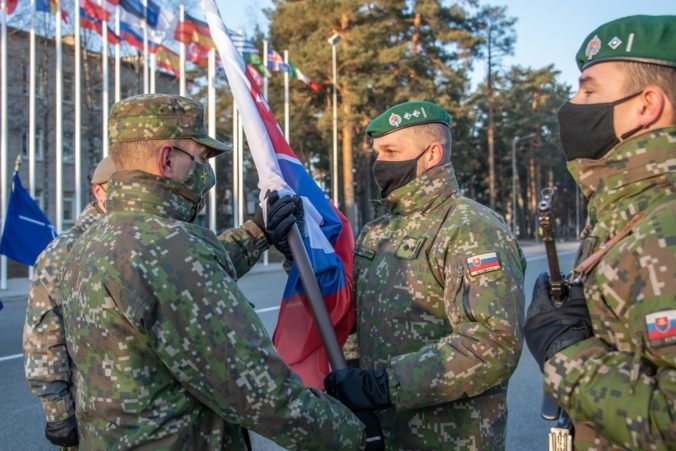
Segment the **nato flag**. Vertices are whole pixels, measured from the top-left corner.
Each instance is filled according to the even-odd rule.
[[[16,171],[13,176],[13,189],[10,195],[7,212],[0,247],[0,253],[18,262],[28,265],[33,265],[37,257],[43,251],[56,235],[54,228],[48,219],[24,188]]]

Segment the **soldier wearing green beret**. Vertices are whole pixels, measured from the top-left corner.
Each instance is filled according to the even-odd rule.
[[[91,178],[91,189],[95,200],[86,206],[73,226],[56,237],[35,261],[35,271],[28,298],[23,337],[24,365],[26,381],[32,393],[40,399],[46,418],[45,436],[54,446],[73,447],[78,444],[78,431],[75,416],[74,391],[71,366],[66,348],[65,329],[61,313],[62,305],[60,286],[64,263],[77,239],[99,219],[106,211],[105,204],[108,181],[115,171],[115,166],[111,158],[107,157],[98,164]]]
[[[365,442],[362,423],[343,405],[321,392],[306,387],[277,354],[262,323],[235,282],[254,263],[273,237],[283,236],[302,213],[289,195],[269,203],[266,226],[248,220],[232,240],[217,238],[211,231],[192,223],[216,180],[208,160],[225,152],[225,145],[209,137],[203,125],[203,108],[197,101],[174,95],[142,95],[123,100],[112,107],[109,122],[110,151],[118,170],[110,182],[106,215],[77,242],[67,262],[62,290],[68,349],[76,366],[77,412],[81,445],[87,449],[247,449],[245,428],[252,429],[286,447],[298,449],[356,449]]]
[[[508,381],[518,362],[522,348],[522,326],[524,307],[523,278],[526,262],[512,233],[498,214],[460,194],[451,162],[450,116],[437,104],[416,101],[396,105],[372,120],[367,129],[378,157],[373,166],[373,173],[388,213],[367,224],[359,235],[354,252],[354,292],[359,368],[349,368],[330,373],[325,382],[328,391],[356,411],[367,409],[376,411],[384,433],[386,449],[504,450],[507,421],[506,396]]]
[[[630,16],[606,23],[587,36],[576,57],[581,72],[577,94],[560,108],[558,115],[562,144],[569,170],[588,200],[589,221],[584,230],[573,276],[571,294],[560,308],[552,303],[547,274],[538,277],[525,328],[529,348],[544,371],[545,388],[574,421],[576,450],[603,449],[667,450],[676,448],[676,259],[676,180],[674,159],[676,152],[676,16]],[[568,308],[581,302],[585,309]]]

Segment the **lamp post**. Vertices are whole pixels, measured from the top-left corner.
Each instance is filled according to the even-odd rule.
[[[512,229],[516,238],[517,236],[517,207],[516,184],[517,165],[516,164],[516,151],[517,145],[521,142],[529,140],[535,138],[538,134],[534,132],[522,137],[516,136],[513,138],[512,147]]]
[[[329,38],[328,41],[332,47],[332,62],[333,84],[333,145],[332,168],[332,199],[335,206],[338,207],[338,162],[337,139],[337,92],[336,85],[337,81],[336,66],[336,46],[341,38],[340,34],[336,33]]]

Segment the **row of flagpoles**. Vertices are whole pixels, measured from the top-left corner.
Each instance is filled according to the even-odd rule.
[[[179,95],[186,95],[186,61],[207,66],[208,128],[211,135],[216,136],[215,96],[215,75],[221,64],[207,24],[186,13],[182,3],[179,7],[178,19],[168,8],[161,7],[152,0],[84,0],[78,0],[74,9],[74,122],[75,126],[73,146],[75,185],[74,209],[78,213],[82,207],[81,178],[81,135],[79,129],[81,122],[81,45],[80,36],[82,28],[94,31],[101,36],[102,68],[102,158],[108,155],[107,126],[109,99],[109,45],[114,45],[114,102],[121,100],[121,43],[143,52],[143,93],[155,93],[155,73],[158,68],[179,78]],[[30,0],[29,115],[28,147],[29,175],[29,191],[31,198],[35,197],[36,115],[36,12],[50,13],[59,19],[55,25],[55,104],[56,218],[55,229],[60,232],[63,226],[63,120],[61,108],[63,99],[61,23],[68,20],[68,15],[58,0]],[[305,75],[289,59],[287,50],[283,57],[264,41],[263,61],[256,47],[241,34],[230,31],[233,43],[244,59],[248,73],[263,90],[267,99],[270,72],[284,72],[284,135],[289,141],[289,78],[299,79],[317,92],[321,87]],[[7,17],[15,11],[19,0],[0,0],[0,117],[0,166],[2,191],[0,211],[2,226],[6,223],[7,201],[7,162],[8,154],[7,131]],[[238,226],[244,221],[245,203],[244,199],[243,132],[242,122],[233,101],[233,209],[234,225]],[[216,229],[216,192],[212,189],[209,200],[209,228]],[[3,254],[0,263],[0,289],[7,289],[7,259]]]

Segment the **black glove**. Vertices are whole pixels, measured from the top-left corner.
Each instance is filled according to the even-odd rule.
[[[378,419],[374,412],[366,410],[354,412],[354,413],[365,426],[366,440],[366,450],[384,450],[385,448],[383,433]]]
[[[287,237],[289,231],[294,223],[298,224],[301,235],[303,231],[304,213],[301,197],[297,195],[292,196],[288,195],[280,198],[277,191],[268,192],[266,199],[267,207],[267,226],[263,220],[263,214],[261,209],[258,209],[253,220],[265,233],[267,239],[270,244],[275,246],[285,257],[289,261],[293,260]]]
[[[592,336],[591,322],[584,295],[582,284],[571,285],[561,307],[556,307],[551,296],[551,287],[548,273],[544,272],[539,274],[534,286],[532,300],[528,310],[524,329],[526,341],[533,356],[543,371],[544,362],[558,352],[573,344]]]
[[[342,369],[329,373],[324,382],[327,393],[340,401],[354,411],[383,409],[391,406],[387,373],[384,369],[366,370],[347,367]]]
[[[51,443],[57,446],[66,447],[77,446],[79,442],[78,437],[78,430],[75,416],[73,415],[64,420],[49,422],[46,423],[45,436]]]

